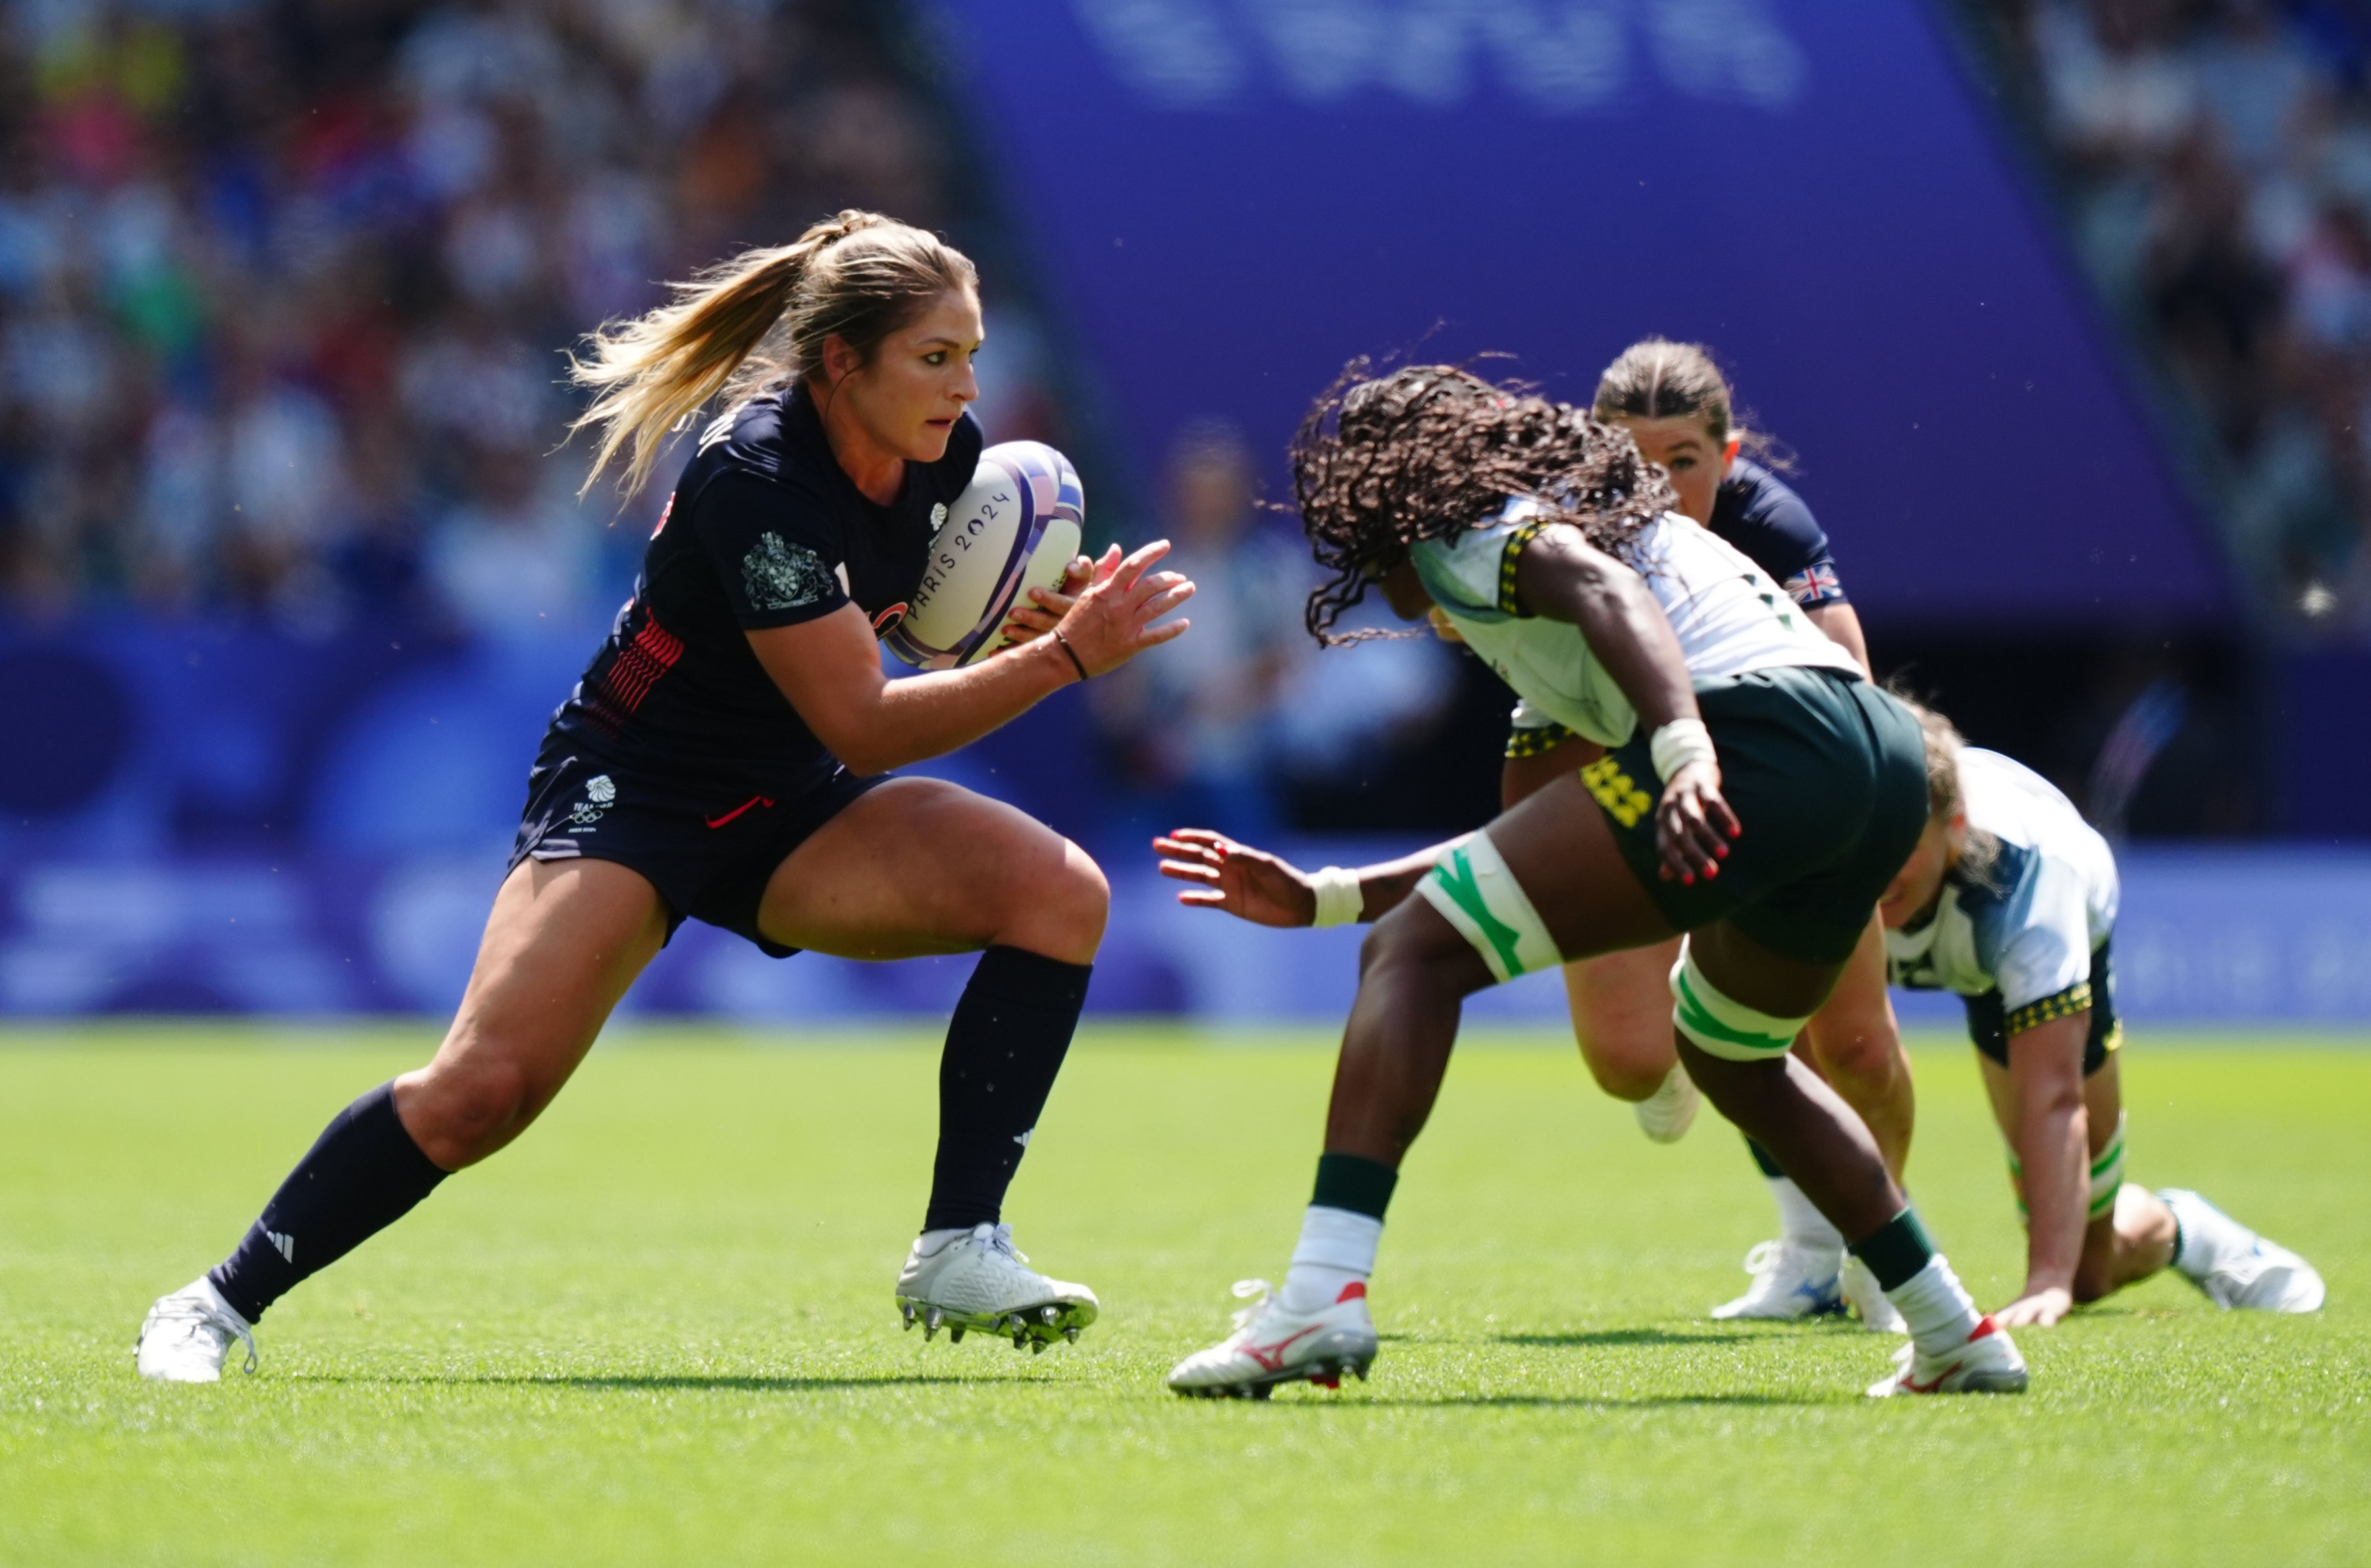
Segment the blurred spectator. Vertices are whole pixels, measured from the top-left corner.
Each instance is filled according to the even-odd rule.
[[[0,613],[54,613],[124,597],[161,611],[265,616],[298,630],[325,630],[359,613],[431,614],[481,630],[596,620],[621,594],[650,518],[609,519],[615,497],[574,504],[582,450],[552,452],[571,409],[557,352],[603,318],[643,309],[670,279],[744,245],[776,242],[839,205],[873,205],[938,226],[953,216],[939,128],[890,63],[880,8],[862,0],[41,0],[0,13]],[[999,380],[989,414],[1019,434],[1052,425],[1019,322],[1020,361]]]
[[[1301,627],[1301,602],[1313,571],[1306,555],[1260,516],[1253,461],[1238,431],[1221,422],[1190,424],[1174,443],[1165,476],[1167,525],[1175,548],[1167,564],[1193,578],[1197,591],[1186,612],[1194,630],[1169,648],[1120,672],[1136,675],[1098,690],[1098,718],[1119,744],[1130,779],[1178,824],[1197,821],[1252,837],[1270,833],[1278,822],[1273,770],[1278,702],[1298,663],[1315,650]]]
[[[1989,30],[2060,160],[2074,200],[2077,248],[2102,287],[2157,342],[2179,388],[2226,456],[2224,516],[2234,549],[2273,619],[2308,635],[2371,635],[2371,15],[2337,0],[1962,0]]]

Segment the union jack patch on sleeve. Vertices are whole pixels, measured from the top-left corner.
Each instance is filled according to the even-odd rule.
[[[1804,571],[1785,580],[1783,586],[1799,607],[1808,608],[1830,602],[1840,601],[1845,597],[1834,564],[1831,559],[1823,558],[1809,565]]]

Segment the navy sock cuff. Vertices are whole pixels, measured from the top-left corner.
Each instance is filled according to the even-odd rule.
[[[1093,966],[1070,963],[1022,949],[1001,945],[986,948],[967,986],[967,993],[993,1001],[1075,1013],[1083,1007]]]
[[[1364,1157],[1345,1153],[1324,1153],[1320,1158],[1312,1203],[1383,1219],[1396,1183],[1398,1174],[1394,1169]]]
[[[1935,1256],[1935,1249],[1914,1208],[1907,1207],[1870,1236],[1851,1244],[1850,1251],[1870,1268],[1880,1288],[1890,1293],[1917,1274]]]

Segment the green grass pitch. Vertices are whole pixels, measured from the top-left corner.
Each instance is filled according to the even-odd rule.
[[[0,1035],[0,1563],[61,1563],[1252,1562],[2345,1563],[2371,1555],[2371,1050],[2136,1034],[2126,1062],[2134,1179],[2197,1187],[2319,1262],[2333,1305],[2307,1320],[2220,1313],[2169,1274],[2022,1342],[2035,1372],[2026,1398],[1866,1401],[1891,1343],[1849,1326],[1719,1326],[1703,1309],[1742,1284],[1737,1259],[1771,1224],[1737,1137],[1709,1114],[1677,1148],[1650,1147],[1546,1035],[1475,1038],[1462,1054],[1397,1199],[1374,1295],[1385,1343],[1372,1382],[1254,1403],[1179,1401],[1160,1386],[1172,1360],[1221,1331],[1234,1278],[1283,1270],[1315,1156],[1332,1042],[1318,1032],[1218,1041],[1155,1030],[1091,1030],[1072,1057],[1008,1210],[1038,1263],[1094,1284],[1106,1308],[1081,1344],[1030,1357],[981,1335],[956,1346],[899,1332],[890,1286],[923,1202],[935,1057],[920,1032],[846,1036],[792,1050],[719,1033],[637,1033],[598,1053],[533,1134],[280,1306],[263,1326],[261,1374],[203,1389],[143,1385],[128,1355],[145,1306],[220,1256],[331,1110],[420,1056],[434,1031],[133,1031]],[[1937,1040],[1921,1051],[1914,1187],[1933,1228],[1987,1305],[2018,1283],[2022,1243],[1968,1053]]]

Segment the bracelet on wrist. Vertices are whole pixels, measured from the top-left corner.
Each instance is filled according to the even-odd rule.
[[[1080,681],[1083,683],[1092,677],[1078,654],[1058,627],[1050,634],[1054,641],[1059,646],[1077,672]]]

